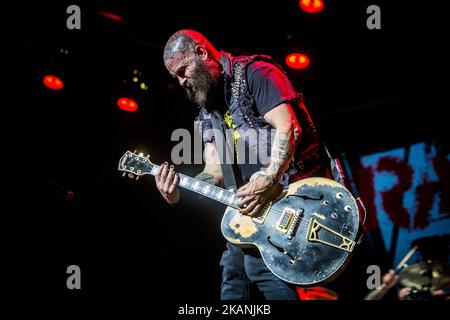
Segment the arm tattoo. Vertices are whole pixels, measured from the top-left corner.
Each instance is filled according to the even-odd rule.
[[[253,173],[250,179],[250,182],[255,180],[256,179],[260,177],[262,177],[268,181],[272,184],[274,183],[274,180],[272,176],[267,174],[266,171],[262,170],[260,171],[256,171],[258,172]]]
[[[271,159],[270,164],[265,171],[267,175],[271,176],[274,181],[278,181],[284,173],[288,166],[294,154],[298,140],[298,130],[297,125],[293,124],[288,132],[276,132],[271,152]]]
[[[217,185],[213,175],[205,172],[200,172],[195,178],[202,181],[213,185]]]
[[[285,133],[278,133],[278,131],[275,135],[274,143],[272,147],[272,151],[271,156],[272,159],[276,159],[280,161],[286,160],[289,156],[291,144],[291,140],[289,135]]]

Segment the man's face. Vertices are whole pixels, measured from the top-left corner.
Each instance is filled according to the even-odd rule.
[[[184,54],[180,53],[176,53],[174,57],[166,62],[166,66],[170,74],[175,78],[177,78],[180,84],[184,89],[189,100],[199,106],[206,106],[213,102],[217,95],[216,94],[219,88],[220,68],[217,62],[210,59],[204,60],[194,53],[188,53]]]

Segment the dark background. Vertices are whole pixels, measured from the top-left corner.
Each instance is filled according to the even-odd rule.
[[[170,208],[160,197],[152,177],[134,181],[122,177],[117,168],[118,159],[128,149],[151,153],[151,160],[156,163],[170,160],[170,151],[176,143],[170,141],[172,130],[183,127],[192,131],[196,108],[187,103],[179,86],[164,69],[161,52],[168,37],[179,29],[195,29],[205,34],[216,47],[236,54],[267,53],[283,65],[286,54],[299,49],[311,57],[311,65],[305,70],[286,69],[296,88],[304,94],[309,110],[325,141],[335,155],[345,151],[351,158],[416,142],[438,139],[446,142],[446,119],[443,115],[445,105],[434,101],[438,91],[437,76],[443,66],[440,61],[443,32],[436,14],[439,9],[407,1],[326,1],[325,10],[318,14],[308,14],[300,10],[297,1],[280,0],[273,2],[232,0],[223,2],[163,1],[68,1],[28,3],[16,10],[18,27],[21,87],[13,115],[19,126],[12,134],[13,144],[28,155],[15,161],[23,167],[24,177],[14,186],[18,188],[11,198],[16,204],[11,212],[14,219],[13,258],[9,265],[20,274],[15,278],[16,288],[25,293],[39,290],[52,296],[125,297],[136,295],[161,300],[217,300],[220,296],[220,268],[218,263],[225,244],[219,229],[222,207],[183,193],[188,204],[181,210]],[[364,243],[344,273],[329,285],[343,299],[361,299],[366,293],[366,265],[380,262]],[[66,290],[66,267],[72,264],[80,265],[82,272],[82,290],[77,292]],[[371,3],[381,6],[381,30],[368,30],[366,9]],[[68,30],[66,8],[73,3],[81,7],[81,30]],[[65,81],[63,91],[50,91],[42,85],[42,77],[49,72],[58,75]],[[135,113],[127,113],[117,108],[116,99],[122,96],[134,97],[140,107]],[[141,90],[130,81],[134,69],[141,71],[140,79],[148,85],[148,91]],[[177,170],[193,176],[201,170],[200,165],[181,165]],[[122,23],[103,18],[98,11],[113,12],[127,21]],[[67,199],[67,191],[73,192],[73,199]]]

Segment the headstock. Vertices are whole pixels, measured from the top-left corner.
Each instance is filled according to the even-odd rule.
[[[134,152],[128,151],[120,158],[118,168],[119,171],[123,171],[123,176],[127,175],[128,172],[128,178],[134,178],[136,175],[136,181],[141,175],[151,174],[152,168],[153,170],[154,164],[150,160],[148,154],[145,158],[142,153],[136,155],[136,149]]]

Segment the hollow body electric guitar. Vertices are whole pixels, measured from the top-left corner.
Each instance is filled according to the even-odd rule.
[[[284,187],[277,197],[265,203],[261,209],[252,217],[240,213],[235,193],[179,173],[179,186],[220,202],[227,206],[221,222],[221,229],[225,238],[232,243],[243,246],[256,246],[268,268],[278,277],[285,281],[301,286],[316,286],[331,281],[344,269],[355,247],[359,224],[358,207],[352,194],[342,185],[330,179],[318,177],[303,179]],[[131,177],[150,174],[155,175],[159,166],[150,162],[149,158],[127,151],[120,159],[118,169]]]

